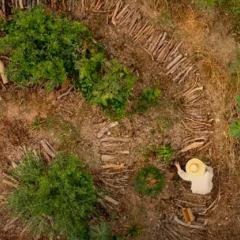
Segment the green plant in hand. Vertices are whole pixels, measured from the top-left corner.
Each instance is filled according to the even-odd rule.
[[[153,88],[148,88],[143,90],[138,100],[135,111],[137,112],[141,112],[142,113],[146,111],[153,106],[157,105],[158,102],[161,95],[161,91],[159,89]]]
[[[137,174],[135,178],[135,187],[136,191],[144,195],[153,196],[155,196],[159,194],[163,188],[164,184],[164,178],[162,174],[159,170],[159,169],[153,166],[147,166],[143,168],[137,173]]]
[[[30,152],[22,161],[18,167],[14,169],[13,176],[19,181],[19,185],[8,198],[8,204],[13,213],[17,216],[19,216],[32,232],[35,237],[46,236],[51,239],[57,236],[63,236],[70,240],[81,239],[87,239],[88,231],[88,220],[93,213],[96,200],[96,192],[91,175],[86,170],[83,165],[77,157],[69,155],[57,155],[56,159],[50,165],[46,166],[41,157]]]

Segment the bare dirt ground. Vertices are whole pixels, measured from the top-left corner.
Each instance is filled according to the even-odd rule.
[[[136,114],[120,121],[118,125],[101,134],[102,129],[109,126],[112,122],[97,108],[86,103],[80,94],[73,91],[68,95],[60,99],[57,98],[67,90],[68,86],[51,94],[39,89],[19,89],[12,85],[0,86],[0,169],[7,174],[21,159],[27,150],[40,150],[40,140],[46,140],[54,146],[55,151],[69,151],[79,155],[89,166],[94,175],[97,185],[101,187],[106,195],[118,201],[117,205],[107,201],[102,204],[103,218],[110,220],[114,233],[124,233],[132,225],[137,224],[141,230],[139,238],[144,240],[171,239],[197,239],[210,240],[239,239],[240,229],[240,212],[238,205],[240,198],[238,191],[240,184],[239,175],[236,170],[238,166],[238,159],[233,149],[235,144],[228,136],[228,120],[233,106],[234,92],[227,69],[228,64],[234,58],[235,42],[228,33],[227,26],[216,21],[217,17],[195,12],[191,9],[184,8],[183,17],[176,15],[173,19],[176,28],[165,29],[178,40],[183,41],[181,51],[187,53],[199,70],[201,77],[197,86],[191,77],[184,83],[179,85],[172,82],[171,76],[166,76],[163,64],[159,64],[142,46],[131,39],[126,28],[112,25],[110,14],[104,11],[84,13],[77,8],[73,16],[85,22],[94,33],[96,40],[103,44],[110,56],[117,58],[139,76],[135,92],[135,96],[146,86],[158,86],[163,94],[160,105],[143,114]],[[181,182],[178,177],[173,166],[166,165],[153,158],[146,158],[145,153],[149,145],[171,144],[176,151],[175,159],[184,164],[190,157],[199,157],[214,167],[215,176],[213,193],[208,196],[198,196],[191,194],[188,183]],[[167,179],[164,191],[157,197],[152,198],[139,196],[133,189],[133,177],[138,169],[147,163],[151,163],[161,169]],[[20,222],[9,217],[7,211],[3,210],[0,216],[0,240],[30,239]],[[204,90],[195,108],[199,116],[207,116],[209,122],[198,119],[201,124],[209,124],[206,129],[197,129],[187,128],[189,121],[184,121],[192,109],[188,104],[188,99],[183,97],[184,93],[188,93],[202,85]],[[161,29],[157,20],[160,7],[155,8],[144,1],[126,1],[132,6],[140,10],[145,18],[150,19],[153,25]],[[181,207],[190,207],[196,217],[193,228],[184,226],[175,221],[176,217],[183,221]],[[200,138],[207,135],[207,140],[202,147],[181,153],[180,151],[191,143],[191,139]],[[7,181],[1,181],[0,188],[4,196],[8,193],[11,187]],[[5,199],[0,199],[0,203]]]

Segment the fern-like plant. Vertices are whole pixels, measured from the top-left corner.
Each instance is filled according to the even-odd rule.
[[[86,170],[81,162],[77,157],[68,155],[58,155],[52,165],[46,166],[40,156],[29,153],[22,161],[18,167],[14,170],[13,175],[19,182],[19,186],[8,198],[8,204],[10,208],[15,215],[19,216],[32,232],[35,237],[46,236],[50,239],[57,236],[63,236],[70,240],[87,239],[88,233],[88,220],[93,213],[96,200],[96,192],[91,175]]]

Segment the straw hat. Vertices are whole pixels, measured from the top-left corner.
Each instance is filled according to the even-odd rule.
[[[206,169],[206,165],[200,160],[196,158],[192,158],[194,159],[189,160],[186,165],[186,171],[187,173],[192,175],[195,176],[200,176],[204,174]]]

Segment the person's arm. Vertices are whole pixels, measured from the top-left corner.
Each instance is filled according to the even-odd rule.
[[[207,171],[210,178],[213,178],[213,168],[208,166],[207,167]]]
[[[183,180],[187,181],[191,181],[191,180],[186,172],[182,170],[180,165],[177,161],[175,164],[175,165],[177,169],[178,173],[178,174]]]

